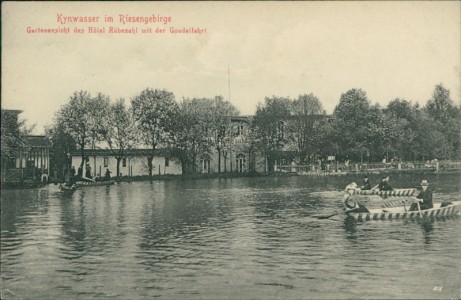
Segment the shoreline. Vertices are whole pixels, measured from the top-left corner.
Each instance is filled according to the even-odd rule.
[[[258,173],[254,172],[250,173],[224,173],[202,174],[173,175],[169,174],[163,175],[148,175],[128,177],[127,175],[120,178],[114,177],[110,179],[118,183],[119,182],[132,182],[155,181],[186,180],[222,179],[235,178],[269,177],[280,177],[303,176],[309,177],[352,176],[350,175],[360,176],[373,174],[377,175],[420,174],[429,175],[460,174],[461,170],[444,170],[437,172],[433,170],[393,170],[373,171],[373,170],[354,172],[330,172],[326,171],[314,172],[306,172],[302,174],[295,172],[274,172]],[[1,190],[19,190],[39,188],[53,184],[57,185],[60,182],[50,182],[46,183],[38,182],[26,182],[22,183],[18,182],[6,182],[1,185]]]

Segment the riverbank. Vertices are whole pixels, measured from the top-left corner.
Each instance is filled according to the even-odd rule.
[[[317,176],[329,177],[346,176],[352,175],[361,176],[373,174],[378,175],[389,175],[404,174],[427,175],[450,174],[461,174],[461,170],[440,170],[438,173],[430,169],[426,170],[422,169],[408,170],[386,169],[388,170],[365,170],[354,172],[315,171],[305,172],[269,172],[263,173],[253,172],[239,173],[235,172],[231,173],[194,174],[174,175],[146,175],[129,177],[131,176],[125,176],[118,178],[114,177],[111,179],[120,182],[131,182],[154,181],[187,180],[220,179],[235,178],[270,177],[308,176],[314,177]],[[7,182],[1,184],[1,189],[24,189],[39,188],[45,186],[46,184],[39,182],[25,182],[21,183],[17,182]],[[51,182],[48,184],[58,184],[55,182]]]

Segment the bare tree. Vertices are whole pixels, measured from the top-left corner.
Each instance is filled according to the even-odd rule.
[[[178,114],[178,106],[175,100],[173,93],[165,90],[155,90],[147,88],[131,100],[133,115],[137,130],[138,140],[150,148],[150,154],[148,158],[149,175],[152,176],[152,162],[159,146],[168,147],[172,140],[172,133]]]

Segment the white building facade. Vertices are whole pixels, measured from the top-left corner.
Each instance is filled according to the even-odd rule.
[[[90,171],[92,177],[104,177],[107,169],[111,172],[111,176],[117,176],[117,160],[114,154],[109,149],[87,149],[85,152],[85,167],[89,165]],[[149,175],[148,160],[149,154],[149,150],[143,149],[132,149],[126,151],[126,156],[120,160],[119,168],[120,176],[140,176]],[[178,175],[182,174],[181,165],[175,160],[165,154],[167,152],[159,150],[152,161],[152,175]],[[82,161],[81,154],[75,152],[71,154],[71,164],[77,172]],[[83,174],[87,171],[84,169]]]

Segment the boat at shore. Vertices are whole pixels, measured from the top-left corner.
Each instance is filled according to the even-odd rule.
[[[454,202],[440,203],[434,203],[434,207],[430,209],[418,211],[408,211],[407,207],[405,206],[388,207],[384,208],[369,209],[369,212],[345,212],[345,214],[353,218],[358,221],[384,220],[411,219],[419,219],[438,218],[451,216],[455,215],[459,215],[461,210],[461,201],[452,201]]]
[[[64,185],[60,184],[59,187],[61,191],[70,193],[74,192],[77,188],[78,187],[74,184],[71,186]]]
[[[76,184],[77,187],[81,187],[96,186],[107,186],[115,184],[115,181],[113,180],[108,180],[104,181],[77,181]]]

